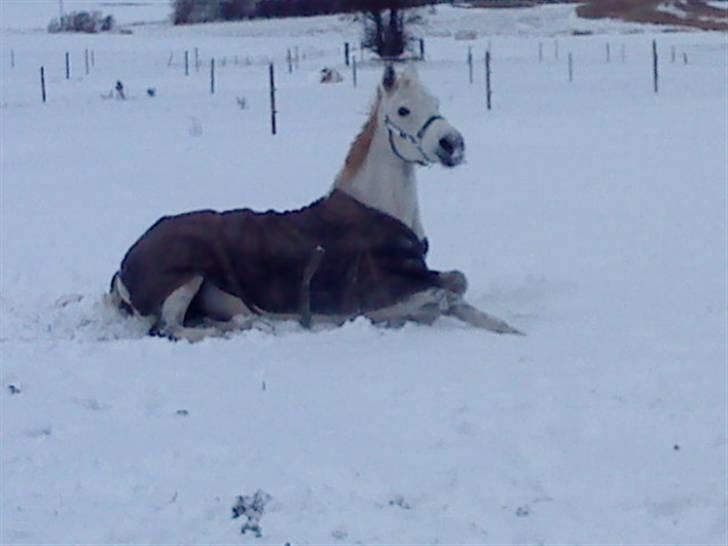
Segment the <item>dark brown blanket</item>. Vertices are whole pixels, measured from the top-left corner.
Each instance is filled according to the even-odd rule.
[[[302,283],[307,265],[312,275],[309,289],[304,291],[310,301],[310,311],[319,314],[352,315],[385,307],[437,284],[438,273],[428,270],[425,263],[426,241],[420,241],[413,231],[394,218],[362,204],[346,194],[336,190],[328,196],[302,209],[282,213],[270,211],[261,214],[245,208],[223,212],[200,211],[161,218],[129,250],[123,260],[120,271],[121,279],[129,291],[132,303],[142,315],[158,314],[162,304],[171,292],[196,275],[200,275],[223,290],[242,299],[249,307],[275,313],[299,313],[302,305]],[[318,246],[324,251],[317,267],[315,258]]]

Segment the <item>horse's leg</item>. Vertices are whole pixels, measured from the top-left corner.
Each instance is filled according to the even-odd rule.
[[[438,318],[444,314],[449,305],[448,300],[451,293],[441,288],[430,288],[416,293],[397,303],[365,314],[373,323],[394,327],[402,326],[407,322],[414,322],[422,324],[431,324]]]
[[[121,279],[120,273],[117,271],[113,276],[111,280],[109,293],[110,295],[111,303],[126,314],[131,315],[135,312],[133,307],[128,289],[124,284]]]
[[[260,315],[251,310],[241,299],[221,289],[212,282],[204,281],[195,302],[207,322],[212,322],[216,328],[222,331],[230,331],[248,329],[260,324],[261,319]]]
[[[513,327],[503,320],[478,309],[461,298],[457,298],[448,307],[443,314],[454,317],[472,326],[490,331],[495,333],[506,334],[525,335],[523,332]]]
[[[163,302],[157,324],[154,329],[156,333],[177,340],[184,339],[191,342],[196,342],[208,337],[222,335],[218,329],[206,327],[185,327],[184,318],[191,303],[199,291],[204,279],[201,275],[196,275],[174,290]]]
[[[463,296],[467,288],[467,281],[464,274],[456,270],[445,272],[438,272],[436,278],[436,287],[429,288],[416,293],[402,301],[390,306],[364,314],[374,323],[395,327],[401,326],[407,322],[414,322],[424,324],[431,324],[441,316],[450,316],[458,319],[474,327],[497,333],[524,335],[521,331],[513,327],[503,320],[482,311],[465,301]]]

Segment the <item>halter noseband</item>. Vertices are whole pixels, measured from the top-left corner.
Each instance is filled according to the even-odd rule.
[[[422,147],[422,140],[427,130],[433,122],[439,119],[445,119],[440,115],[434,115],[429,117],[415,135],[409,133],[397,125],[390,119],[389,115],[385,115],[385,124],[388,130],[390,147],[393,153],[399,158],[406,162],[412,163],[416,163],[420,165],[426,165],[433,162],[424,151]],[[398,151],[394,142],[394,133],[396,132],[403,139],[408,141],[413,144],[421,155],[423,159],[419,160],[411,160],[404,157]]]

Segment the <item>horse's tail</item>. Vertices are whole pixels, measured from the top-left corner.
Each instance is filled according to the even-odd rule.
[[[109,293],[111,297],[112,304],[114,305],[126,314],[130,315],[134,314],[134,310],[128,290],[121,280],[120,275],[120,271],[117,271],[112,277],[110,282]]]

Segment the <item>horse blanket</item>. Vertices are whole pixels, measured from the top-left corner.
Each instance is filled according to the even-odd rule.
[[[437,273],[428,269],[425,262],[428,241],[418,239],[414,232],[395,218],[367,206],[338,190],[333,190],[329,195],[299,210],[284,212],[255,212],[247,208],[220,212],[205,210],[161,218],[139,238],[123,258],[119,275],[129,293],[132,304],[143,315],[158,314],[165,299],[178,287],[198,275],[224,291],[241,299],[250,309],[272,313],[299,313],[305,300],[311,313],[350,316],[386,307],[437,284]],[[194,320],[195,306],[193,301],[185,321]]]

